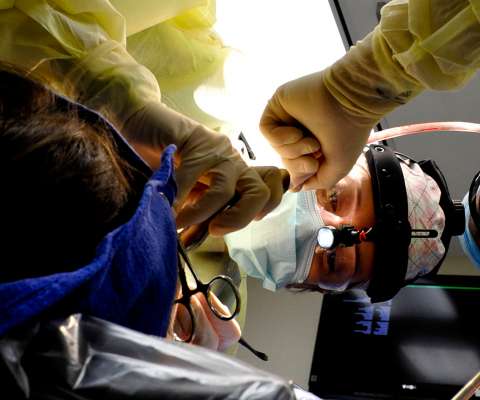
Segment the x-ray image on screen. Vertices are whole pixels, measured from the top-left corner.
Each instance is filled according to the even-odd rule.
[[[392,300],[382,303],[371,304],[362,291],[324,296],[310,378],[310,390],[323,398],[391,398],[450,399],[480,368],[480,331],[478,320],[480,304],[480,277],[438,276],[435,280],[423,281],[405,288]]]

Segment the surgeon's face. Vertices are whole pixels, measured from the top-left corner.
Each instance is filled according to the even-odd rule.
[[[352,225],[358,229],[371,227],[375,221],[372,186],[367,164],[363,154],[348,175],[344,178],[333,188],[329,190],[317,190],[317,200],[321,215],[325,224],[339,228],[343,225]],[[315,284],[324,289],[331,290],[344,290],[357,284],[367,282],[370,278],[373,269],[374,253],[374,243],[365,242],[351,247],[339,248],[329,251],[317,247],[306,283]]]

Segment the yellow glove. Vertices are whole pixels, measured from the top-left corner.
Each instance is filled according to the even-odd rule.
[[[303,186],[304,189],[329,188],[349,172],[359,155],[373,125],[375,120],[360,121],[348,114],[345,110],[330,94],[326,89],[323,80],[322,73],[316,73],[287,83],[279,87],[265,109],[259,127],[266,138],[282,158],[284,164],[291,176],[291,188],[295,190]]]
[[[260,122],[260,129],[282,158],[285,165],[292,176],[292,188],[317,189],[330,188],[350,171],[361,152],[371,130],[382,116],[420,92],[421,87],[413,78],[409,77],[391,57],[388,48],[377,48],[384,45],[381,38],[372,33],[350,50],[342,59],[326,70],[291,81],[279,87],[267,106]]]
[[[209,224],[209,232],[214,235],[222,235],[244,227],[255,218],[261,218],[279,204],[282,194],[282,176],[277,168],[267,166],[267,171],[255,169],[247,166],[239,154],[232,146],[227,136],[213,131],[156,101],[148,104],[129,119],[122,131],[133,144],[143,156],[145,148],[160,151],[170,144],[177,145],[177,160],[176,179],[179,191],[177,198],[177,227],[182,228],[201,223],[216,214]],[[200,182],[205,189],[193,201],[183,204],[192,189],[197,189]],[[224,210],[225,206],[236,195],[239,200],[229,208]]]

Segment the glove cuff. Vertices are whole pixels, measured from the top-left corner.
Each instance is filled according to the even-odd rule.
[[[421,92],[423,88],[421,84],[411,76],[406,73],[398,62],[394,60],[392,51],[383,37],[378,26],[373,32],[368,35],[349,50],[347,54],[326,70],[322,75],[324,84],[327,89],[348,114],[363,124],[368,124],[372,126],[385,115],[397,107],[406,103]]]

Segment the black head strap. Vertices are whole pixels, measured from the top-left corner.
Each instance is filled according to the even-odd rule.
[[[399,162],[394,152],[384,145],[370,145],[365,154],[372,180],[376,220],[375,227],[376,231],[375,236],[375,258],[372,278],[366,291],[372,302],[379,302],[391,299],[404,285],[408,261],[408,249],[411,238],[411,227],[408,220],[408,202],[403,173]]]
[[[408,200],[404,178],[399,159],[410,159],[399,153],[395,153],[385,146],[381,145],[371,145],[365,155],[368,163],[373,185],[374,201],[377,223],[381,227],[380,232],[375,234],[376,249],[373,273],[367,292],[373,302],[389,300],[404,286],[412,282],[405,279],[408,262],[408,249],[411,239],[413,230],[408,221]],[[418,163],[424,173],[433,178],[441,190],[440,205],[445,215],[445,227],[442,233],[441,239],[445,249],[444,256],[429,274],[436,274],[446,255],[449,247],[451,236],[463,234],[465,227],[464,207],[461,202],[453,200],[450,196],[446,180],[434,160],[425,160]]]

